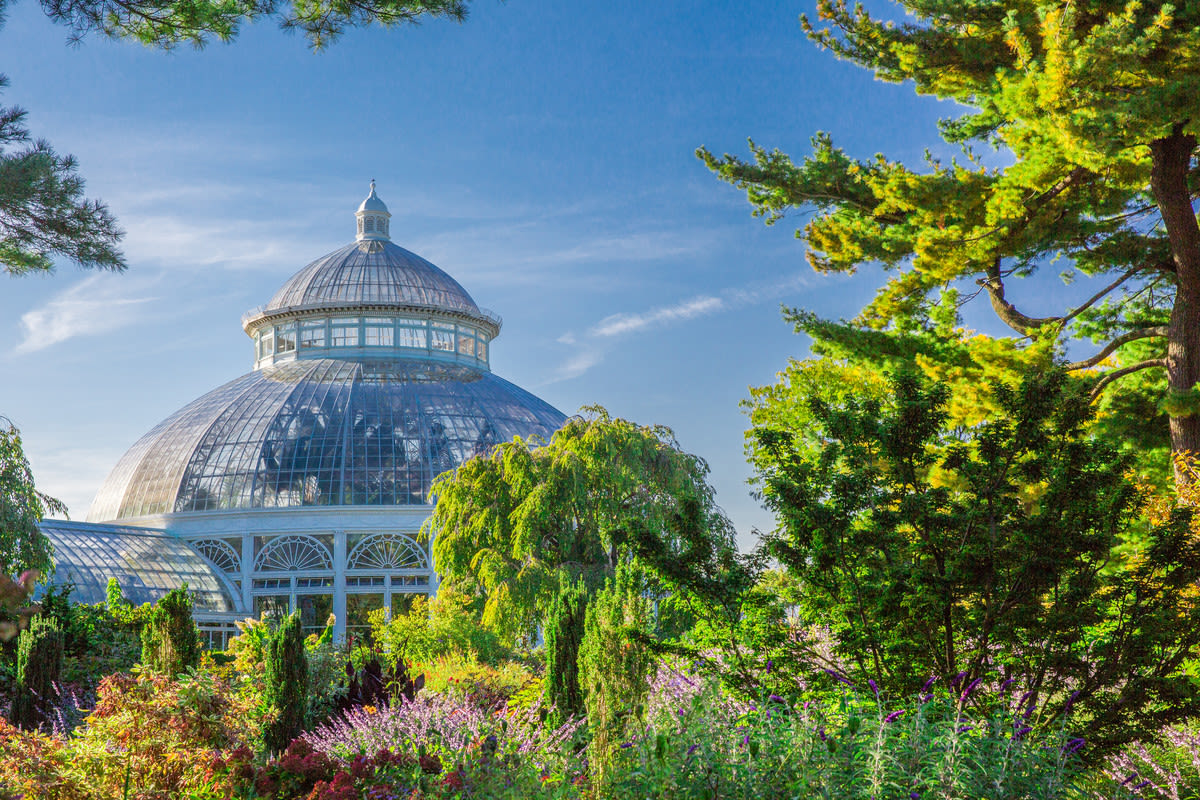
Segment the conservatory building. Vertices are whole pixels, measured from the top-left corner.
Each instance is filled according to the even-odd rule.
[[[266,304],[244,315],[242,325],[253,344],[253,370],[200,397],[153,427],[120,459],[95,498],[85,523],[43,523],[57,550],[58,573],[95,592],[110,576],[153,597],[184,581],[205,595],[196,607],[197,621],[215,633],[246,616],[299,610],[305,628],[320,629],[332,613],[340,637],[364,629],[372,609],[405,610],[414,596],[437,589],[428,545],[418,534],[431,512],[429,490],[434,477],[514,436],[547,440],[566,418],[554,407],[489,371],[490,347],[502,328],[500,317],[481,308],[450,274],[389,240],[390,213],[372,188],[356,212],[357,239],[301,268]],[[147,572],[147,563],[166,565]]]

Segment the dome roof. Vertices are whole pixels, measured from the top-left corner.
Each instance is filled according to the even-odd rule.
[[[260,313],[270,315],[287,310],[339,308],[367,305],[387,305],[455,312],[474,317],[480,315],[480,309],[464,288],[448,274],[427,260],[389,241],[363,240],[346,246],[312,262],[298,272],[280,288]]]
[[[359,212],[367,211],[384,212],[388,212],[386,204],[376,195],[375,183],[372,179],[370,186],[370,190],[369,194],[362,202],[357,210]]]
[[[313,359],[258,369],[206,394],[158,424],[127,452],[107,479],[90,508],[88,521],[106,521],[177,512],[313,505],[408,505],[425,503],[433,477],[515,435],[548,439],[566,417],[544,401],[487,371],[459,365],[416,360],[360,361]]]

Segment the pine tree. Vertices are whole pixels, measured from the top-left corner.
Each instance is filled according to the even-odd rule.
[[[268,752],[282,752],[303,729],[308,690],[308,663],[299,613],[295,612],[284,620],[267,641],[265,650],[264,677],[265,684],[264,701],[278,713],[262,734],[264,747]]]
[[[193,604],[185,583],[182,588],[172,590],[156,603],[142,632],[142,664],[150,669],[170,676],[174,676],[198,665],[201,651],[199,633],[192,619]]]
[[[587,590],[582,580],[570,582],[564,578],[562,587],[551,606],[546,619],[545,628],[546,691],[548,700],[553,707],[560,722],[571,716],[580,714],[585,710],[579,680],[579,663],[580,647],[584,634],[587,604]]]
[[[64,646],[64,638],[57,621],[52,618],[39,615],[33,618],[28,629],[21,632],[18,639],[17,672],[12,703],[11,721],[19,727],[36,730],[45,723],[58,692],[57,685],[61,671]]]
[[[1139,3],[1062,0],[998,0],[992,3],[903,0],[907,19],[896,25],[840,0],[818,0],[822,29],[804,19],[808,34],[819,46],[918,92],[954,101],[969,111],[940,125],[942,140],[964,151],[961,160],[912,166],[877,157],[859,160],[840,150],[826,133],[814,137],[812,154],[796,164],[785,154],[751,144],[752,160],[697,153],[721,178],[746,190],[756,213],[776,222],[793,208],[812,213],[798,236],[808,241],[808,258],[817,270],[849,272],[881,264],[890,274],[874,300],[848,325],[832,325],[798,313],[792,319],[834,357],[854,363],[904,360],[968,398],[990,377],[1012,378],[1030,364],[1047,365],[1072,339],[1096,342],[1091,354],[1067,365],[1090,380],[1092,393],[1118,421],[1105,423],[1132,445],[1162,441],[1177,455],[1200,454],[1200,227],[1191,203],[1200,170],[1200,116],[1194,112],[1200,85],[1200,4],[1151,0]],[[1046,317],[1022,309],[1020,278],[1052,269],[1095,277],[1096,294]],[[997,318],[1013,331],[1010,337],[973,336],[959,326],[957,313],[967,291],[987,298]],[[1003,150],[1011,166],[989,168],[974,154],[973,147]],[[969,401],[951,410],[969,425],[977,408]],[[1146,415],[1159,427],[1156,441],[1145,430]],[[1176,469],[1176,482],[1187,482],[1193,470]]]

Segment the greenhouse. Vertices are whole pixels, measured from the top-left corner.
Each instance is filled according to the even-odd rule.
[[[117,576],[117,565],[131,561],[177,565],[139,578],[149,595],[182,583],[216,593],[197,606],[197,620],[218,628],[246,615],[299,610],[306,628],[319,629],[332,613],[338,636],[365,630],[372,609],[406,609],[414,595],[435,591],[438,580],[419,530],[430,514],[429,491],[434,477],[512,437],[548,439],[565,420],[563,413],[490,371],[489,350],[501,327],[500,316],[482,309],[448,273],[389,240],[390,215],[373,185],[356,213],[357,240],[301,268],[265,305],[244,315],[243,328],[254,344],[254,370],[202,396],[151,428],[118,462],[94,499],[86,524],[47,521],[43,529],[64,547],[58,575],[91,593]],[[107,548],[123,554],[107,560],[65,556]]]

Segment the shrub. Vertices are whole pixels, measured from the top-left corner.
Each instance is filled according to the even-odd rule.
[[[83,797],[82,789],[69,774],[67,768],[70,756],[60,739],[37,732],[22,731],[0,718],[0,798],[49,798],[53,799]]]
[[[629,564],[623,564],[587,608],[584,638],[580,650],[581,685],[584,691],[590,737],[590,763],[594,780],[602,785],[614,748],[623,740],[625,731],[640,725],[640,707],[645,697],[647,678],[653,662],[644,638],[651,625],[650,605],[643,593],[639,574]]]
[[[1077,786],[1083,740],[1069,739],[1064,731],[1042,733],[1027,726],[1028,697],[1017,693],[983,699],[988,711],[971,704],[970,691],[981,693],[982,688],[957,686],[951,691],[934,691],[901,704],[888,703],[886,696],[848,691],[831,695],[826,700],[794,704],[775,694],[748,705],[724,697],[716,680],[681,671],[667,672],[656,679],[648,706],[650,726],[623,743],[614,759],[609,786],[611,796],[674,798],[718,797],[733,800],[769,797],[834,797],[844,800],[899,798],[951,800],[1014,800],[1079,797]]]
[[[97,706],[69,744],[71,759],[69,771],[78,784],[91,787],[93,797],[104,800],[123,797],[127,779],[139,798],[178,797],[208,785],[206,775],[213,751],[250,747],[261,737],[259,712],[235,692],[227,672],[204,669],[176,678],[144,671],[104,678],[98,690]]]
[[[168,675],[177,675],[199,664],[200,642],[199,633],[192,619],[192,601],[185,584],[183,588],[171,590],[155,604],[142,631],[142,664],[149,669]]]
[[[302,731],[307,709],[308,687],[308,666],[300,615],[296,612],[287,617],[266,641],[264,671],[264,703],[276,713],[264,731],[263,744],[268,751],[281,752]]]
[[[38,615],[33,618],[28,628],[19,634],[16,675],[11,714],[11,719],[17,726],[28,729],[38,729],[49,720],[58,694],[57,684],[60,678],[63,655],[63,638],[60,626],[54,619]]]
[[[548,613],[545,625],[545,679],[547,700],[564,718],[582,713],[585,708],[579,678],[579,652],[583,637],[586,619],[587,591],[583,580],[564,584],[556,596]]]

